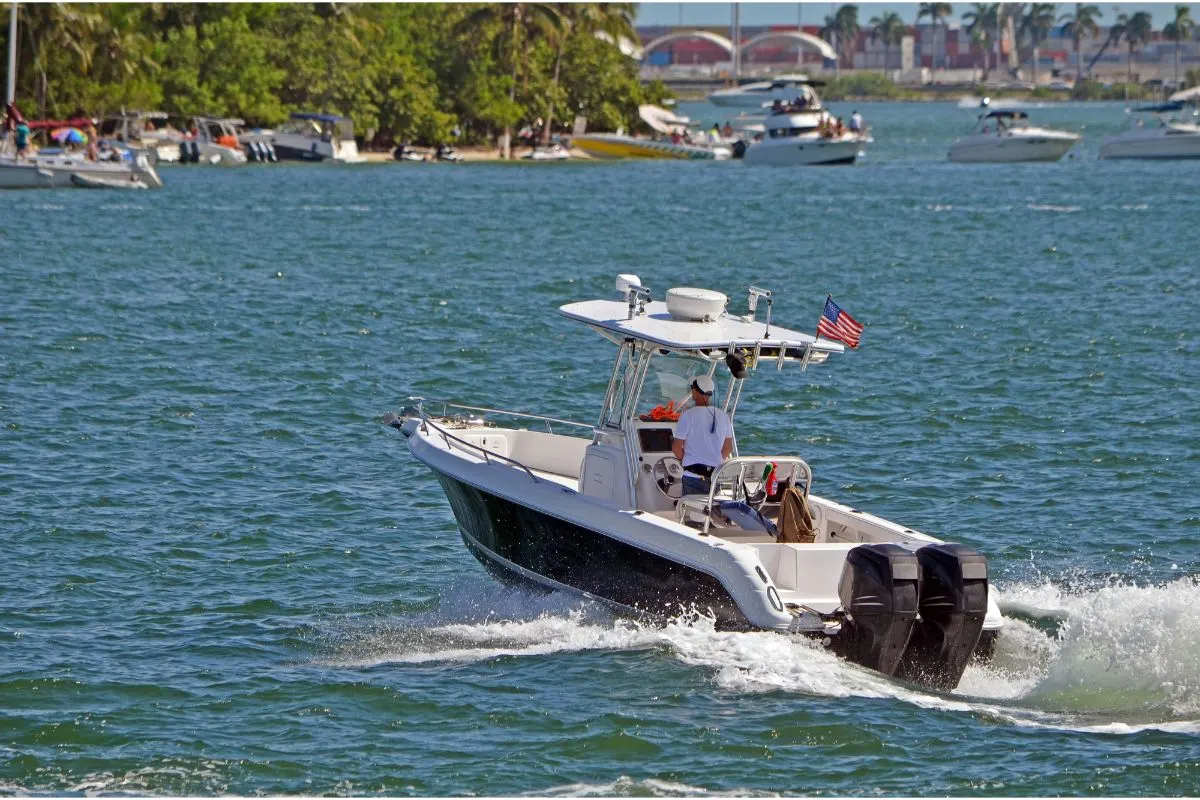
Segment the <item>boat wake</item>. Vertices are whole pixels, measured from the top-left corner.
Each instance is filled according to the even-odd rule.
[[[505,657],[535,657],[567,651],[660,649],[683,663],[710,671],[714,684],[733,693],[789,692],[829,697],[891,698],[927,709],[975,714],[1009,724],[1093,732],[1132,733],[1149,729],[1200,734],[1200,580],[1191,577],[1153,586],[1114,582],[1098,586],[1066,588],[1051,582],[994,588],[1008,621],[989,665],[969,665],[955,693],[943,694],[903,684],[838,658],[817,641],[794,639],[767,632],[734,633],[716,630],[710,619],[692,616],[658,627],[614,617],[603,607],[566,594],[538,595],[489,583],[483,578],[453,588],[437,610],[359,631],[328,663],[359,669],[388,664],[465,663]]]

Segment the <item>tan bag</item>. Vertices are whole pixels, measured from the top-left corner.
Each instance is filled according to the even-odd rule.
[[[782,543],[811,543],[815,541],[815,534],[812,517],[806,497],[800,490],[793,486],[786,490],[782,499],[780,508],[777,540]]]

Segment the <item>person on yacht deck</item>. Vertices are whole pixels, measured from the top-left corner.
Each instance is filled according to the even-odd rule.
[[[724,461],[729,458],[732,451],[733,435],[732,423],[724,411],[711,405],[716,384],[709,375],[699,375],[691,383],[691,394],[695,405],[682,414],[676,426],[672,448],[674,454],[682,463],[685,469],[682,485],[683,494],[708,494],[710,490],[710,479],[713,472]]]

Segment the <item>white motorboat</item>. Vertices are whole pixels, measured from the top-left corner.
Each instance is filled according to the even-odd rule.
[[[421,401],[384,420],[404,433],[411,454],[431,470],[446,493],[466,546],[489,571],[503,580],[580,593],[628,613],[660,620],[690,613],[709,615],[722,629],[767,631],[818,638],[848,659],[901,679],[941,689],[954,689],[972,656],[987,657],[1004,622],[988,587],[986,558],[965,545],[949,543],[815,493],[814,470],[798,455],[744,455],[737,450],[713,472],[708,494],[681,494],[683,466],[671,452],[676,419],[694,378],[706,374],[719,382],[714,396],[732,420],[747,382],[773,384],[776,371],[790,365],[801,370],[845,351],[840,343],[772,325],[770,291],[750,287],[748,315],[731,315],[724,294],[701,289],[672,289],[657,303],[635,275],[617,277],[618,300],[591,300],[563,305],[559,311],[617,345],[617,357],[596,424],[488,408]],[[756,308],[766,300],[766,320],[755,320]]]
[[[717,106],[758,109],[777,100],[791,101],[801,93],[801,87],[810,84],[810,78],[804,74],[781,75],[770,81],[759,81],[716,91],[708,96],[707,100]]]
[[[1025,112],[1013,110],[997,110],[982,114],[969,134],[952,145],[948,155],[949,161],[969,163],[1058,161],[1081,138],[1080,134],[1028,125],[1028,116]]]
[[[103,117],[98,128],[99,134],[104,137],[121,141],[131,148],[145,151],[153,164],[179,162],[181,155],[179,145],[183,135],[168,125],[168,115],[164,112],[133,111],[121,111],[121,112]]]
[[[1128,126],[1122,132],[1105,138],[1099,152],[1099,157],[1103,159],[1179,159],[1200,158],[1200,127],[1197,123],[1198,111],[1192,110],[1190,120],[1176,117],[1179,112],[1185,111],[1185,105],[1179,101],[1132,109]]]
[[[548,146],[538,146],[521,158],[536,161],[559,161],[571,159],[571,153],[562,145],[558,143],[553,143]]]
[[[89,160],[81,153],[58,153],[50,155],[37,154],[19,157],[9,154],[0,155],[0,188],[67,188],[80,186],[78,179],[118,183],[137,182],[148,188],[161,188],[163,184],[155,169],[144,152],[130,152],[130,160],[100,161]]]
[[[822,105],[819,97],[810,84],[797,87],[796,102],[775,101],[763,122],[764,132],[762,137],[746,146],[742,157],[747,164],[782,166],[853,164],[872,140],[865,131],[855,132],[839,130],[834,127],[835,119]]]
[[[179,142],[180,160],[184,163],[197,163],[224,166],[239,166],[248,163],[248,156],[239,138],[238,127],[244,125],[244,121],[240,119],[197,116],[191,119],[188,135]]]
[[[338,115],[301,112],[295,112],[290,115],[289,122],[277,130],[262,132],[263,136],[268,137],[276,155],[280,160],[325,161],[339,163],[361,163],[366,160],[358,153],[352,120]]]

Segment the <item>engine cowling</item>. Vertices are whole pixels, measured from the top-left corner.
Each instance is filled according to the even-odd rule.
[[[841,630],[832,643],[834,650],[842,657],[890,676],[894,675],[908,644],[918,612],[920,568],[917,555],[895,543],[859,545],[848,553],[839,581],[839,595],[844,615]]]

